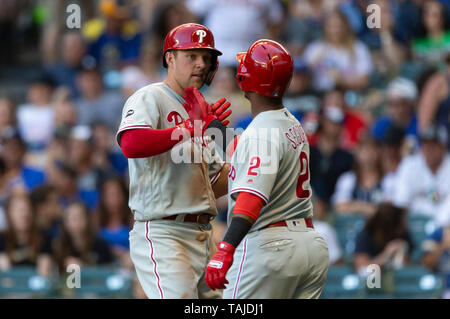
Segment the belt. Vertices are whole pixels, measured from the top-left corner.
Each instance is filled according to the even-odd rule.
[[[286,228],[287,224],[286,221],[280,221],[266,226],[260,229],[262,229],[274,227],[280,227],[285,226]],[[313,223],[311,218],[304,218],[305,223],[308,228],[314,228]]]
[[[212,218],[212,215],[208,214],[184,214],[183,218],[179,220],[182,222],[189,222],[194,223],[205,224],[209,222]],[[176,220],[179,215],[177,214],[178,215],[173,215],[166,217],[162,218],[165,220]]]

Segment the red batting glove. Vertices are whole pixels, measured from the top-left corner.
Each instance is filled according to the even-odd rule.
[[[183,105],[188,113],[190,120],[195,124],[196,119],[202,122],[202,135],[212,121],[213,121],[219,118],[214,115],[210,105],[206,101],[203,96],[197,88],[193,87],[189,87],[185,89],[185,94],[183,97],[186,101]]]
[[[222,124],[226,126],[229,124],[229,120],[227,118],[231,115],[232,111],[227,109],[231,106],[231,103],[225,100],[227,99],[223,97],[210,106],[214,114]]]
[[[207,284],[212,290],[219,289],[226,289],[225,284],[229,284],[226,279],[226,275],[229,269],[233,262],[233,256],[235,251],[235,247],[230,244],[226,242],[220,242],[217,246],[218,249],[208,264],[206,269],[205,280]]]

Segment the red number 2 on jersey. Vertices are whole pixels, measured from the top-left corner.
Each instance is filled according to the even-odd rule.
[[[247,175],[257,176],[258,174],[259,173],[252,171],[255,169],[259,168],[260,166],[260,158],[257,156],[255,156],[250,159],[250,167],[249,167]]]
[[[296,192],[298,198],[308,198],[310,195],[310,190],[307,190],[303,189],[303,183],[307,181],[309,178],[309,167],[307,155],[303,150],[300,155],[300,174],[298,178]],[[304,172],[302,171],[305,170]]]

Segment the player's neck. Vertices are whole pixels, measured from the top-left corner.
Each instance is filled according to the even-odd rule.
[[[166,79],[162,82],[165,84],[176,93],[180,96],[183,97],[185,93],[183,88],[180,86],[176,80],[170,77],[166,77]]]
[[[283,107],[281,98],[269,98],[254,92],[246,92],[245,96],[250,100],[251,106],[252,118],[256,117],[258,114],[266,111],[270,111],[282,109]]]
[[[257,107],[252,105],[252,117],[254,118],[259,114],[266,111],[270,111],[279,110],[285,107],[283,105],[275,106],[259,106]]]

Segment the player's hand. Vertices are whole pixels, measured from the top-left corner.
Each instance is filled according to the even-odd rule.
[[[193,137],[194,135],[194,126],[191,120],[189,119],[187,119],[181,124],[177,126],[185,130],[183,133],[185,137]]]
[[[189,87],[185,89],[185,94],[183,97],[186,102],[183,105],[188,113],[190,119],[195,125],[195,121],[202,121],[202,135],[210,123],[218,118],[213,112],[210,105],[206,101],[201,93],[197,88],[193,87]]]
[[[227,101],[225,97],[223,97],[211,105],[211,108],[214,114],[222,124],[226,126],[229,124],[229,120],[227,118],[231,115],[232,111],[233,110],[228,110],[231,105],[231,103]]]
[[[232,245],[226,242],[220,242],[217,246],[218,249],[208,264],[206,269],[205,280],[207,284],[212,290],[219,289],[225,289],[225,284],[229,284],[226,279],[226,275],[233,262],[233,257],[235,249]]]

